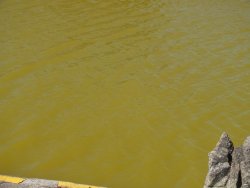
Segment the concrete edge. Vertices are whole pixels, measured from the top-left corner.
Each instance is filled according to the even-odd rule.
[[[31,178],[24,178],[8,176],[4,175],[0,175],[0,188],[11,187],[18,187],[23,188],[28,187],[26,188],[32,187],[36,187],[57,188],[104,188],[106,187],[101,187],[89,185],[79,184],[74,183],[70,182],[58,181],[54,180],[50,180]]]

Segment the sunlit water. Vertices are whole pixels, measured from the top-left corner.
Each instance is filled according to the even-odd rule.
[[[175,0],[144,1],[116,0],[101,1],[97,0],[62,1],[0,0],[0,148],[0,174],[63,180],[111,187],[124,188],[168,187],[173,188],[202,188],[207,169],[207,154],[214,146],[223,130],[227,132],[238,145],[250,131],[250,0],[212,0],[208,1],[188,0],[181,1]]]

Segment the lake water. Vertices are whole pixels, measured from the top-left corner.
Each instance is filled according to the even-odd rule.
[[[250,1],[246,0],[199,1],[195,0],[163,0],[155,1],[109,0],[105,1],[95,0],[55,1],[31,0],[0,0],[0,163],[0,174],[61,180],[119,188],[169,187],[173,188],[202,187],[207,170],[207,154],[215,145],[222,131],[227,131],[235,143],[239,145],[250,132]]]

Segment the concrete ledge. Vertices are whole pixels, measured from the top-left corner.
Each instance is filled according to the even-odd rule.
[[[32,178],[34,179],[28,178],[29,179],[16,177],[6,176],[0,175],[0,188],[103,188],[105,187],[100,187],[89,185],[77,184],[69,182],[65,182],[61,181],[51,180],[38,179]]]

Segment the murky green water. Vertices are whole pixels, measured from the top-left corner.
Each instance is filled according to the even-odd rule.
[[[207,169],[207,154],[214,146],[223,130],[227,132],[238,145],[250,131],[250,1],[244,0],[200,1],[196,0],[174,1],[167,0],[153,1],[115,1],[81,0],[77,1],[3,0],[0,3],[0,158],[0,174],[54,179],[121,188],[169,187],[173,188],[202,187]]]

